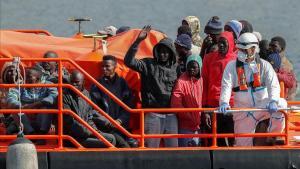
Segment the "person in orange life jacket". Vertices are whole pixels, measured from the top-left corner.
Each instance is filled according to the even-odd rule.
[[[176,49],[178,56],[178,65],[177,71],[178,77],[184,72],[186,71],[186,63],[188,56],[189,56],[193,53],[191,51],[192,45],[192,41],[191,37],[187,34],[180,34],[176,39],[174,44],[175,44]]]
[[[190,55],[187,59],[187,72],[185,72],[178,78],[175,86],[172,93],[171,102],[171,108],[197,108],[202,107],[202,101],[203,81],[201,76],[201,72],[202,62],[200,55]],[[200,128],[200,120],[201,112],[186,112],[177,114],[179,127],[178,128],[178,134],[196,134]],[[178,141],[180,147],[187,147],[192,142],[193,138],[179,138]],[[199,141],[195,140],[196,144]],[[210,122],[210,119],[206,120]]]
[[[177,33],[177,37],[182,34],[186,34],[190,36],[191,40],[192,38],[191,28],[187,25],[183,25],[179,27],[178,28]],[[195,45],[192,43],[192,45],[191,50],[192,54],[199,55],[201,49],[200,47]]]
[[[281,58],[279,54],[280,53],[273,53],[269,55],[266,60],[270,62],[274,69],[277,74],[277,75],[279,82],[283,82],[284,83],[285,91],[284,93],[287,94],[290,89],[291,89],[298,85],[297,84],[296,76],[295,76],[294,72],[289,72],[283,68],[281,66]],[[288,96],[289,95],[286,95],[285,99],[289,100]]]
[[[131,46],[127,52],[125,56],[124,61],[125,65],[134,70],[140,73],[141,77],[141,86],[142,104],[143,108],[165,108],[170,107],[171,93],[174,85],[177,78],[177,69],[178,65],[176,61],[176,53],[174,43],[171,39],[167,38],[162,39],[154,46],[153,51],[153,58],[147,57],[143,59],[136,59],[135,56],[138,49],[139,45],[142,41],[146,39],[151,29],[150,25],[143,28],[140,32],[135,42]],[[145,113],[145,134],[162,134],[166,133],[171,134],[178,134],[178,124],[176,115],[173,113],[166,114],[164,113],[152,112],[154,113]],[[145,142],[147,147],[159,147],[161,138],[149,138],[145,140]],[[178,147],[178,138],[167,138],[163,140],[166,147]]]
[[[217,46],[218,40],[220,35],[223,30],[223,27],[222,22],[221,22],[219,17],[217,16],[213,16],[208,22],[205,27],[204,32],[205,34],[206,32],[207,36],[203,41],[202,47],[201,50],[200,55],[202,59],[203,60],[206,54],[207,54],[214,51],[218,51],[218,44]]]
[[[233,107],[238,108],[263,108],[267,107],[268,112],[245,112],[233,113],[234,127],[234,133],[254,133],[257,123],[265,119],[271,118],[268,129],[268,132],[282,132],[284,127],[284,118],[283,113],[277,112],[278,108],[283,108],[287,107],[287,103],[284,99],[280,98],[280,86],[275,72],[270,63],[264,60],[259,58],[258,51],[259,53],[258,40],[254,34],[250,33],[244,33],[239,37],[237,45],[238,51],[237,56],[237,60],[234,60],[228,63],[223,74],[221,88],[222,86],[219,104],[219,112],[227,114],[230,107],[229,103],[231,96],[233,90],[234,94],[234,103]],[[253,137],[239,137],[235,139],[237,146],[253,146]]]
[[[276,36],[272,38],[270,43],[269,46],[269,50],[270,54],[273,53],[279,53],[279,54],[281,57],[281,65],[280,67],[289,72],[294,72],[293,65],[290,60],[286,57],[285,52],[286,46],[286,42],[284,38],[279,36]],[[287,94],[287,100],[295,100],[295,99],[297,92],[297,85],[291,88],[290,88]]]
[[[203,107],[219,107],[219,102],[221,90],[222,75],[227,64],[231,61],[236,59],[237,55],[235,51],[235,44],[233,34],[234,33],[225,31],[221,33],[218,44],[218,51],[210,53],[204,58],[202,70],[203,84],[203,97],[202,101]],[[225,116],[222,114],[217,114],[217,129],[218,133],[233,133],[233,123],[232,116]],[[218,146],[226,146],[228,142],[222,138],[218,139]],[[233,106],[233,95],[231,95],[230,101],[230,105]],[[229,145],[233,145],[234,140],[230,139]]]

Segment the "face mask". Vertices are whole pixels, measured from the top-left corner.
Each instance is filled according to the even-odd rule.
[[[248,58],[248,55],[245,53],[241,51],[238,51],[237,53],[237,57],[239,61],[246,63],[246,59]]]

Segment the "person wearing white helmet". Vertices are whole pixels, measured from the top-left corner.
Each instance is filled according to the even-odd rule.
[[[257,123],[265,119],[271,118],[268,129],[268,132],[282,132],[284,127],[284,117],[282,113],[277,111],[280,108],[288,107],[285,100],[280,98],[280,86],[276,74],[271,65],[271,64],[264,60],[259,58],[258,38],[252,33],[244,33],[238,38],[237,47],[238,48],[237,59],[228,63],[223,73],[221,95],[219,103],[220,105],[219,112],[227,114],[230,108],[229,103],[231,92],[234,92],[234,108],[267,108],[269,112],[243,112],[233,113],[234,127],[234,133],[254,133]],[[253,146],[253,137],[235,137],[236,146]]]

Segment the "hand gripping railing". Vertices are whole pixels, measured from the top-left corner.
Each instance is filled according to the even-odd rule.
[[[53,135],[48,137],[49,136],[40,136],[32,135],[27,137],[34,139],[41,138],[58,139],[58,149],[63,149],[63,139],[68,139],[73,143],[79,148],[83,147],[75,140],[68,136],[63,135],[63,113],[68,113],[90,130],[94,135],[105,143],[109,147],[114,147],[98,133],[94,130],[84,121],[76,114],[72,111],[63,109],[62,94],[62,88],[64,87],[72,89],[74,91],[96,110],[102,115],[108,119],[116,128],[129,137],[136,138],[140,139],[140,148],[145,148],[145,138],[187,138],[191,137],[208,138],[213,138],[212,147],[217,147],[217,138],[232,137],[256,137],[279,136],[285,137],[285,144],[288,145],[288,137],[289,129],[288,122],[289,116],[282,110],[280,111],[284,114],[286,122],[285,125],[285,133],[255,133],[257,134],[249,133],[223,134],[217,134],[216,112],[216,108],[180,108],[146,109],[131,109],[119,99],[104,87],[84,70],[73,61],[69,59],[55,58],[50,59],[38,58],[23,58],[22,61],[54,61],[58,62],[58,67],[59,71],[58,75],[59,79],[58,84],[25,84],[20,86],[25,87],[58,87],[58,110],[54,109],[55,110],[29,109],[23,110],[23,112],[34,113],[58,113],[58,136]],[[140,134],[131,134],[101,109],[79,91],[71,85],[62,83],[62,62],[68,62],[85,75],[86,79],[91,81],[101,90],[106,94],[114,101],[124,109],[131,113],[139,113],[141,118],[140,119],[140,125],[141,129]],[[213,112],[212,129],[212,133],[206,134],[144,134],[144,114],[150,112],[169,113],[200,112]],[[268,111],[265,109],[253,109],[234,109],[228,110],[234,113],[244,111]],[[14,109],[9,110],[0,110],[0,113],[13,113],[18,111]],[[0,88],[3,87],[14,87],[17,85],[0,84]],[[11,58],[0,58],[0,61],[11,61]],[[2,138],[8,139],[16,136],[0,136],[0,140]],[[294,104],[300,104],[299,102]]]

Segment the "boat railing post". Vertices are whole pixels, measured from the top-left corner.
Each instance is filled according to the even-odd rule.
[[[217,147],[217,116],[216,118],[217,114],[216,112],[213,112],[212,128],[213,137],[212,140],[212,147]]]
[[[141,127],[140,131],[141,129],[140,133],[141,131],[140,144],[140,148],[145,148],[145,134],[144,130],[145,126],[144,128],[144,123],[145,119],[144,121],[145,114],[143,113],[146,113],[142,110],[140,113],[140,127],[141,125],[140,129]]]
[[[63,148],[63,92],[62,87],[63,83],[62,78],[62,62],[60,59],[58,62],[58,94],[58,110],[59,108],[58,115],[58,148],[61,149]]]

